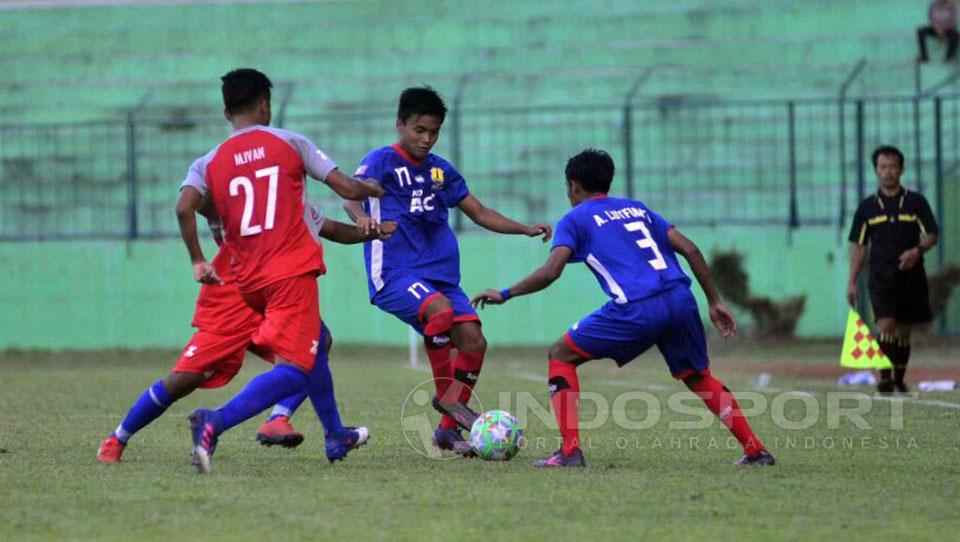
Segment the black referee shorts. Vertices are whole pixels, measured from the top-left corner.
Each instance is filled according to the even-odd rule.
[[[932,318],[929,300],[928,284],[924,267],[919,264],[906,271],[899,271],[896,265],[883,265],[871,264],[868,279],[868,287],[875,320],[892,317],[897,323],[910,324],[929,322]]]

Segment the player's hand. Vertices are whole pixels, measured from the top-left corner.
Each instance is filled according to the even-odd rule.
[[[212,264],[204,260],[193,264],[193,270],[195,281],[205,284],[222,284],[221,280]]]
[[[848,302],[851,307],[856,307],[857,304],[858,292],[857,284],[854,282],[848,284],[847,292],[846,297]]]
[[[915,247],[905,251],[899,256],[899,270],[904,271],[913,268],[919,260],[921,255],[919,248]]]
[[[491,289],[487,289],[474,297],[471,301],[471,304],[476,308],[484,308],[488,305],[499,305],[504,303],[505,301],[499,291]]]
[[[358,232],[365,237],[375,232],[379,234],[381,230],[381,226],[378,220],[369,216],[357,217],[356,225]]]
[[[380,224],[378,239],[382,241],[388,240],[398,228],[397,222],[393,221],[385,221]]]
[[[543,223],[537,223],[526,227],[524,234],[531,237],[543,236],[542,241],[544,243],[548,242],[552,237],[552,228],[549,224]]]
[[[371,197],[378,198],[382,197],[385,193],[385,191],[381,184],[373,180],[360,180],[359,182],[364,186],[367,192],[367,197]]]
[[[724,338],[730,338],[735,335],[737,328],[736,320],[730,310],[721,303],[717,303],[710,306],[709,311],[710,318],[716,329],[721,333]]]

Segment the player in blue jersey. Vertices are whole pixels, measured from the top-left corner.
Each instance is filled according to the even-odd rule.
[[[356,178],[373,180],[383,186],[385,193],[382,198],[345,205],[345,209],[365,235],[382,221],[395,221],[398,229],[389,240],[365,242],[364,250],[370,299],[373,304],[403,321],[423,335],[437,393],[434,405],[444,413],[433,440],[439,448],[467,456],[474,454],[457,427],[472,423],[471,414],[463,408],[468,403],[482,366],[487,345],[476,312],[460,286],[460,261],[457,240],[448,223],[448,209],[457,208],[483,228],[499,233],[541,236],[546,243],[553,233],[550,225],[543,223],[526,225],[510,219],[485,206],[470,192],[462,175],[451,163],[431,151],[438,139],[447,110],[442,98],[430,87],[404,89],[400,96],[396,123],[398,143],[371,151],[363,160],[356,173]],[[454,346],[458,351],[451,363],[451,353]],[[290,412],[283,401],[280,412]],[[290,398],[290,403],[295,406],[297,398]]]
[[[476,306],[504,304],[510,298],[540,291],[558,279],[567,262],[586,262],[611,301],[572,326],[549,350],[549,390],[562,437],[562,448],[549,457],[537,462],[538,467],[572,467],[584,465],[577,423],[579,387],[576,366],[593,359],[612,358],[621,367],[656,344],[665,359],[673,376],[686,384],[730,430],[744,448],[745,455],[736,463],[740,465],[774,465],[774,460],[753,433],[731,392],[710,373],[704,331],[688,278],[679,265],[676,252],[685,257],[708,300],[710,319],[725,338],[736,332],[736,320],[722,302],[700,250],[668,222],[639,201],[607,196],[615,171],[613,160],[603,151],[588,149],[571,158],[566,165],[567,194],[573,208],[559,221],[548,262],[517,284],[501,291],[485,290],[471,301]]]

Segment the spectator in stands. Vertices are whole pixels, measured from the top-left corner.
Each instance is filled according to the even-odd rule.
[[[932,36],[939,41],[946,40],[947,48],[945,60],[949,62],[955,58],[960,40],[960,32],[958,32],[958,13],[957,0],[933,0],[928,10],[929,25],[918,28],[917,34],[920,53],[918,62],[928,62],[928,55],[926,43],[927,37]]]

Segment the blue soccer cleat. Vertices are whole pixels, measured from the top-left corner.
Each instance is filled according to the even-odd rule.
[[[332,463],[339,460],[343,460],[350,451],[366,444],[369,438],[369,430],[365,427],[345,427],[339,431],[325,435],[325,450],[328,460]]]
[[[191,427],[193,447],[191,457],[191,463],[200,474],[210,474],[212,470],[212,456],[217,445],[218,437],[213,421],[215,412],[204,409],[197,409],[189,417]]]
[[[564,455],[562,449],[556,451],[550,456],[544,459],[536,461],[534,465],[539,468],[585,467],[585,461],[581,450],[577,449],[569,455]]]
[[[476,452],[471,444],[464,439],[459,429],[443,429],[439,427],[435,431],[433,437],[433,442],[436,447],[442,450],[447,450],[464,457],[476,457]]]
[[[765,450],[761,450],[755,456],[749,456],[745,455],[735,462],[735,465],[740,466],[771,466],[776,464],[774,457],[770,453]]]

